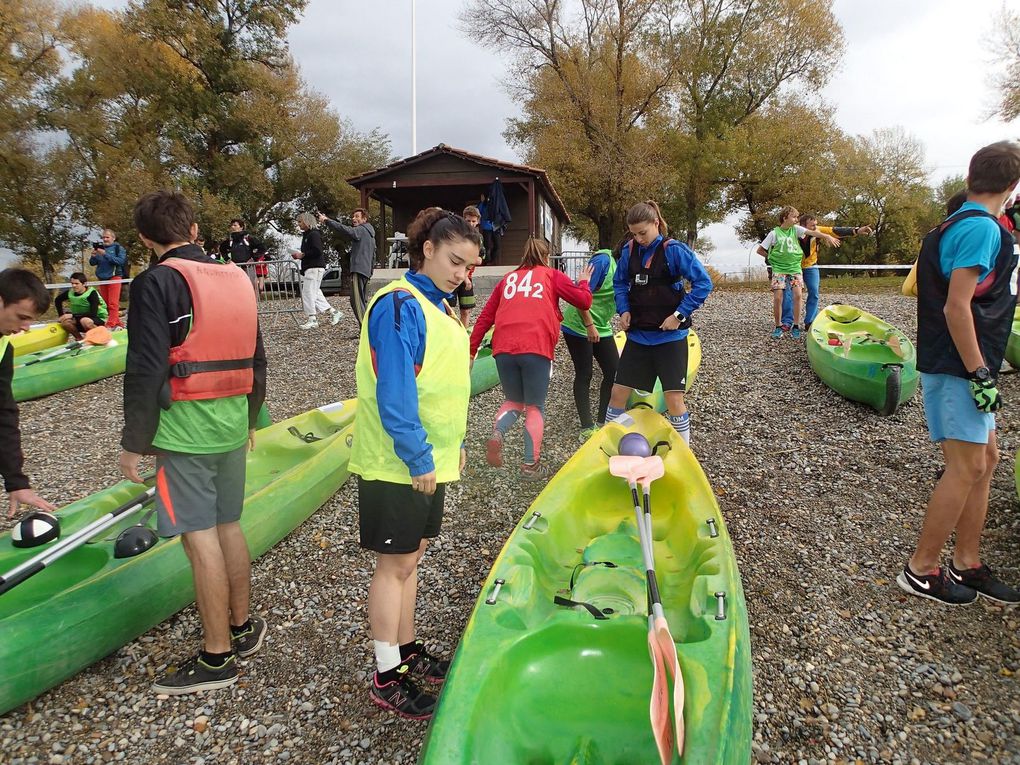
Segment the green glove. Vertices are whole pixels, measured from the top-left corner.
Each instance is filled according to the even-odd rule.
[[[971,394],[979,411],[986,413],[994,412],[1000,409],[1002,405],[1002,397],[996,386],[995,381],[990,379],[984,381],[972,380],[969,381]]]

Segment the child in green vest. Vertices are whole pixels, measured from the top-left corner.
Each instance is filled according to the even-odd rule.
[[[367,605],[376,663],[369,696],[376,705],[410,719],[430,719],[437,697],[421,689],[415,679],[441,685],[450,663],[431,655],[416,635],[415,618],[418,566],[430,538],[438,536],[443,519],[445,484],[458,480],[465,461],[464,442],[470,393],[469,342],[463,326],[446,303],[478,262],[481,236],[459,216],[436,207],[421,211],[407,229],[410,267],[403,277],[378,291],[365,311],[356,366],[358,408],[349,470],[357,475],[361,546],[377,554]]]
[[[108,316],[108,306],[95,288],[88,286],[86,274],[76,271],[70,278],[71,287],[58,295],[54,302],[61,326],[77,340],[81,340],[84,333],[98,326],[103,326]]]
[[[783,297],[786,289],[792,289],[794,321],[801,315],[804,284],[802,269],[803,252],[799,239],[806,237],[814,237],[822,239],[835,248],[840,246],[840,239],[816,230],[810,230],[797,224],[799,213],[793,206],[784,206],[779,213],[780,224],[769,233],[757,248],[757,252],[766,259],[772,271],[771,287],[773,298],[775,328],[771,334],[772,339],[780,339],[785,331],[782,322]],[[799,339],[801,335],[799,324],[795,322],[790,331],[793,339]]]

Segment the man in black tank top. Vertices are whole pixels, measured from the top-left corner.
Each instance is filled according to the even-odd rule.
[[[969,165],[967,203],[925,237],[917,263],[918,311],[917,367],[921,373],[925,415],[931,439],[941,445],[946,467],[928,502],[924,524],[915,552],[897,578],[899,587],[911,594],[956,606],[974,602],[979,595],[1001,604],[1020,603],[1020,592],[997,579],[980,557],[979,545],[988,509],[990,484],[998,458],[994,413],[1003,403],[995,383],[1016,307],[1016,271],[1018,259],[1012,235],[995,220],[1020,180],[1020,144],[999,141],[976,152]],[[949,566],[940,566],[941,551],[954,530],[957,538]]]

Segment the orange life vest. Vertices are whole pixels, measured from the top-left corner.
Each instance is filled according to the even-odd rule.
[[[192,300],[192,324],[184,343],[169,350],[171,401],[215,399],[250,393],[253,387],[253,361],[257,337],[257,311],[256,298],[248,276],[236,265],[197,261],[180,258],[170,258],[159,264],[173,268],[185,278]]]

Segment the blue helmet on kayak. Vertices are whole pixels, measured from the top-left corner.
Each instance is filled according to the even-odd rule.
[[[652,451],[651,447],[645,436],[640,433],[634,432],[630,432],[621,437],[618,446],[619,455],[630,456],[647,457],[651,455]]]
[[[56,516],[50,513],[42,511],[33,511],[26,515],[14,528],[11,535],[12,545],[19,548],[27,548],[44,545],[60,537],[60,523]]]

